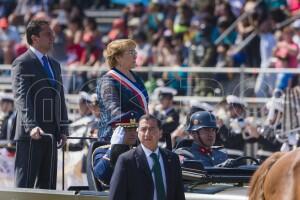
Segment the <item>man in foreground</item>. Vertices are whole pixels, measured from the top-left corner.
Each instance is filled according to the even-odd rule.
[[[180,164],[177,156],[170,151],[158,148],[158,142],[162,134],[160,121],[151,115],[144,115],[139,119],[138,133],[138,137],[141,143],[138,147],[123,154],[118,159],[116,165],[110,184],[110,191],[109,200],[140,200],[142,199],[147,200],[185,200],[184,194]]]

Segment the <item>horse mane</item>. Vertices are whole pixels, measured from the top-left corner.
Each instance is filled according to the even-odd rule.
[[[285,154],[285,152],[277,152],[273,154],[268,158],[262,164],[256,171],[252,177],[250,182],[249,193],[249,200],[265,200],[263,190],[264,181],[269,171],[275,162]]]

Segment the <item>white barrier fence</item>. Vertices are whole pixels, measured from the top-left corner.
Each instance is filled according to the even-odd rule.
[[[243,93],[246,84],[245,75],[247,74],[272,73],[278,74],[279,73],[287,73],[300,74],[300,69],[282,69],[268,68],[264,69],[258,68],[249,68],[243,67],[226,68],[204,67],[177,67],[155,66],[147,67],[138,67],[133,70],[139,73],[147,73],[148,78],[152,78],[154,73],[173,72],[187,72],[189,76],[196,74],[212,74],[223,73],[240,74],[239,95],[250,107],[255,109],[259,107],[266,102],[269,98],[244,97]],[[84,72],[93,73],[99,75],[109,69],[105,67],[79,66],[75,68],[73,67],[63,67],[63,75],[69,74],[73,72]],[[215,104],[221,101],[223,97],[221,96],[211,96],[207,97],[203,96],[192,96],[176,96],[174,100],[181,103],[189,102],[191,99]],[[6,71],[0,78],[0,90],[12,90],[11,78],[8,74],[11,69],[11,65],[0,65],[0,71]],[[74,112],[75,116],[78,111],[78,106],[77,104],[79,97],[78,95],[74,95],[68,94],[66,97],[68,104],[68,108],[71,114]]]

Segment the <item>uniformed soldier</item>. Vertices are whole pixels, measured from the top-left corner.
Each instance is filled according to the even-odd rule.
[[[14,110],[14,101],[13,97],[8,94],[2,93],[0,96],[1,101],[0,102],[0,111],[1,109],[0,116],[0,140],[4,140],[8,141],[6,149],[11,153],[14,154],[15,152],[15,141],[14,143],[15,129],[16,113]]]
[[[120,154],[121,154],[129,150],[136,145],[137,141],[137,132],[136,130],[138,126],[137,114],[133,112],[128,112],[120,115],[115,118],[111,119],[109,123],[114,130],[113,134],[111,138],[110,145],[101,146],[95,149],[93,153],[92,159],[93,171],[95,177],[99,180],[101,184],[105,186],[109,186],[110,181],[113,171],[114,166]]]
[[[90,108],[92,100],[92,99],[91,95],[86,92],[82,91],[80,92],[79,93],[80,98],[79,101],[79,113],[81,117],[87,116],[91,116],[92,114],[92,112]]]
[[[197,100],[194,100],[194,99],[190,101],[190,109],[193,109],[198,108],[202,110],[203,111],[213,112],[215,108],[214,107],[214,106],[210,104],[205,102],[201,102]]]
[[[221,123],[220,122],[219,131],[219,136],[217,140],[217,145],[222,145],[230,158],[236,158],[242,156],[244,156],[245,141],[243,137],[244,132],[243,132],[246,125],[245,119],[246,111],[246,104],[239,97],[232,95],[230,95],[226,97],[227,107],[229,114],[229,124]]]
[[[12,97],[7,94],[4,93],[0,94],[0,128],[0,139],[5,140],[10,140],[14,138],[12,137],[14,136],[10,136],[10,127],[12,122],[11,121],[14,116],[13,114],[14,112],[14,101],[13,97]],[[9,137],[11,137],[13,138],[9,138]]]
[[[91,108],[91,104],[92,102],[91,97],[88,93],[84,92],[80,92],[79,95],[80,97],[78,102],[79,108],[80,117],[69,125],[71,132],[70,136],[73,137],[85,137],[89,135],[88,132],[89,128],[93,122],[94,121],[94,117],[92,114]],[[72,151],[79,151],[83,149],[86,143],[86,141],[82,139],[74,139],[72,140],[68,140],[68,142],[66,146],[67,150]]]
[[[216,148],[212,148],[215,142],[217,131],[216,119],[214,115],[209,112],[205,111],[198,111],[191,116],[189,124],[186,130],[191,134],[193,138],[193,142],[191,147],[185,147],[174,150],[179,156],[182,163],[185,160],[198,160],[202,162],[203,166],[208,167],[215,166],[226,161],[228,156],[223,152]]]
[[[276,131],[281,130],[282,119],[283,113],[283,102],[281,98],[272,98],[271,100],[267,102],[266,107],[268,111],[268,115],[262,127],[253,127],[253,131],[250,132],[252,137],[256,138],[256,142],[258,142],[258,150],[256,153],[257,158],[261,160],[265,160],[267,158],[275,152],[280,151],[280,150],[282,143],[279,142],[276,138]]]
[[[179,145],[184,145],[184,144],[180,142],[183,141],[186,139],[190,138],[190,134],[185,130],[185,127],[187,127],[190,121],[190,117],[193,116],[191,115],[198,111],[206,111],[211,112],[215,109],[214,108],[213,106],[209,104],[204,102],[200,102],[196,100],[191,100],[190,103],[190,107],[189,111],[186,116],[186,120],[178,126],[176,130],[174,130],[171,134],[172,144],[173,148],[178,148],[181,146]]]
[[[100,118],[100,111],[99,102],[97,96],[96,92],[95,94],[94,92],[91,96],[91,109],[93,116],[93,122],[92,120],[90,128],[88,132],[89,132],[91,137],[97,137],[98,133],[98,125]]]
[[[177,93],[175,89],[167,87],[160,87],[155,90],[154,93],[158,93],[159,95],[159,104],[155,110],[153,114],[156,118],[162,122],[162,131],[163,131],[162,135],[163,135],[160,141],[160,142],[164,142],[166,143],[166,147],[170,150],[172,149],[171,134],[178,126],[179,124],[179,114],[176,110],[173,104],[173,96]]]
[[[79,111],[80,117],[73,122],[69,125],[70,130],[70,137],[88,137],[90,136],[89,132],[93,123],[95,118],[92,113],[91,109],[92,103],[91,95],[86,92],[82,91],[80,92],[79,93],[79,101],[78,103],[79,107]],[[65,150],[70,151],[69,154],[70,159],[76,160],[80,155],[82,158],[81,172],[86,174],[86,156],[87,152],[86,152],[88,145],[89,147],[90,141],[85,139],[84,139],[80,138],[82,139],[69,139],[65,147]]]

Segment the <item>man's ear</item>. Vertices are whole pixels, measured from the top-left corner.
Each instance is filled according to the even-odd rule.
[[[39,37],[35,35],[31,35],[31,38],[32,42],[35,42],[38,38]]]

